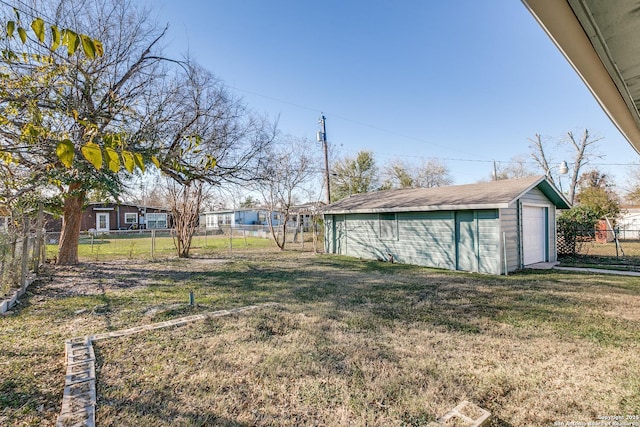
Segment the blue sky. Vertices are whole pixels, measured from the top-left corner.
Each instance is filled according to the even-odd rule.
[[[549,138],[562,138],[568,130],[578,134],[585,128],[605,139],[598,146],[603,158],[597,161],[599,169],[614,175],[622,188],[630,165],[640,158],[605,115],[587,88],[519,0],[462,1],[400,0],[396,1],[330,0],[321,2],[298,0],[163,0],[152,3],[159,23],[170,23],[166,52],[175,56],[186,52],[225,82],[231,91],[242,98],[252,109],[278,119],[281,132],[314,140],[321,111],[327,118],[327,135],[336,156],[354,155],[361,150],[372,150],[380,165],[394,158],[416,163],[423,158],[439,157],[448,166],[456,184],[471,183],[490,176],[493,161],[507,161],[514,156],[529,153],[528,140],[538,133]],[[570,155],[555,152],[554,159],[571,161]],[[309,150],[320,150],[319,144],[313,143]]]

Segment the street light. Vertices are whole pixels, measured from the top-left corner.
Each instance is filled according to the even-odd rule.
[[[559,166],[559,174],[564,175],[566,175],[568,172],[569,171],[568,166],[566,161],[562,161]]]
[[[562,187],[561,176],[564,175],[568,174],[569,170],[568,166],[566,161],[563,161],[557,166],[558,170],[558,181],[561,193],[564,194],[563,191]],[[551,176],[550,170],[555,168],[557,167],[553,167],[549,169],[549,176]]]

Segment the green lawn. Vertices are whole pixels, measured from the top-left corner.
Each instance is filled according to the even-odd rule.
[[[85,236],[81,238],[79,246],[79,258],[86,260],[137,259],[141,258],[152,259],[152,238],[147,235],[138,235],[133,234],[124,236],[102,235],[93,238]],[[192,243],[192,253],[196,256],[200,253],[206,253],[239,250],[266,248],[274,246],[272,239],[249,237],[235,237],[231,239],[227,236],[194,236]],[[153,250],[153,258],[163,258],[174,256],[176,252],[172,237],[168,236],[155,237],[155,246]],[[56,256],[58,251],[58,244],[48,244],[47,249],[47,257],[52,258]]]
[[[452,272],[303,252],[257,249],[229,251],[221,248],[199,259],[154,261],[133,259],[91,261],[74,268],[51,267],[49,275],[35,284],[14,313],[0,320],[0,425],[53,425],[60,407],[64,378],[64,340],[75,336],[121,329],[196,313],[274,301],[279,306],[197,323],[190,326],[97,342],[97,426],[141,425],[168,426],[290,426],[299,425],[355,426],[425,425],[466,398],[494,413],[494,426],[552,425],[556,422],[595,422],[598,416],[640,414],[640,282],[637,278],[542,271],[528,271],[504,277]],[[196,307],[187,305],[190,290],[196,295]]]

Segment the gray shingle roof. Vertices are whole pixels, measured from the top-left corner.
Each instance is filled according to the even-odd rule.
[[[352,213],[445,210],[464,209],[492,209],[505,207],[533,188],[538,187],[558,208],[569,208],[568,202],[542,175],[524,178],[444,187],[388,190],[354,195],[341,200],[326,207],[323,213]]]

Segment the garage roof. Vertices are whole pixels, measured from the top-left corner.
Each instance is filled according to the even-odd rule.
[[[522,0],[532,14],[580,76],[608,116],[636,151],[640,153],[640,36],[640,4],[635,0]]]
[[[403,189],[388,190],[354,195],[327,206],[324,211],[325,214],[393,212],[452,210],[477,209],[494,209],[505,208],[536,187],[542,191],[558,208],[565,209],[569,208],[569,203],[553,185],[543,176],[535,176],[520,179],[504,180],[473,184],[431,188]]]

